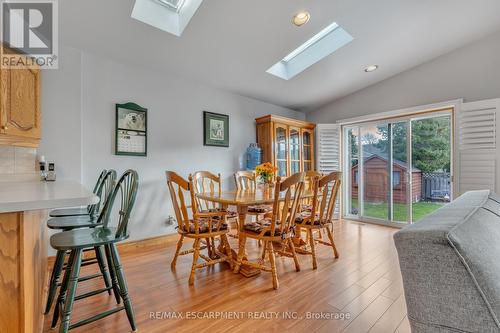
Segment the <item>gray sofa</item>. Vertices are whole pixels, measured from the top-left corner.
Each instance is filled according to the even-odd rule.
[[[420,221],[404,228],[395,234],[394,238],[399,258],[409,319],[413,333],[430,332],[500,332],[500,197],[489,191],[472,191],[464,194],[454,201]]]

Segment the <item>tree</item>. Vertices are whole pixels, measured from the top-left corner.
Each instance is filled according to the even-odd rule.
[[[378,138],[372,133],[369,132],[362,135],[361,140],[362,144],[375,144],[378,142]]]
[[[450,117],[437,117],[412,121],[412,165],[424,172],[434,172],[443,170],[449,172],[450,168]],[[393,138],[393,158],[407,163],[407,129],[405,123],[397,123],[392,126]],[[387,125],[377,127],[378,131],[382,138],[375,144],[377,148],[388,154],[389,146],[388,129]]]
[[[412,159],[414,166],[420,169],[424,172],[434,172],[442,170],[448,172],[450,171],[450,117],[439,117],[420,120],[412,122],[412,140],[413,144],[412,149],[413,159]]]

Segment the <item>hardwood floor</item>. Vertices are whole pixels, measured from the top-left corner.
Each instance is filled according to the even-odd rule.
[[[197,272],[194,287],[187,286],[192,256],[181,256],[178,260],[176,272],[169,268],[176,244],[156,249],[139,250],[121,255],[135,311],[137,324],[139,332],[189,332],[200,331],[223,332],[283,331],[296,332],[384,332],[410,333],[396,251],[392,237],[397,229],[343,220],[335,225],[335,240],[341,256],[335,260],[331,249],[321,245],[317,246],[318,269],[313,271],[310,256],[300,256],[301,272],[295,272],[293,260],[285,257],[277,257],[280,290],[275,291],[272,287],[271,274],[263,272],[258,277],[248,278],[233,274],[226,263]],[[106,293],[75,302],[72,322],[115,306],[114,299]],[[126,332],[131,330],[124,311],[91,324],[71,331],[73,332]],[[97,279],[79,284],[78,294],[101,287],[103,280]],[[248,248],[250,259],[258,257],[259,246],[250,241]],[[233,318],[191,318],[197,316],[222,315],[233,315]],[[50,332],[51,313],[45,319],[45,332]],[[332,318],[324,319],[320,315],[345,315],[344,320]],[[82,273],[87,274],[97,268],[87,266]],[[231,239],[231,246],[236,249],[237,240]],[[291,318],[283,318],[287,313]]]

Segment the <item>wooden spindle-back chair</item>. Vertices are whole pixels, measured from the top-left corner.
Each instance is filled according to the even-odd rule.
[[[300,267],[292,239],[294,235],[295,219],[299,209],[301,196],[304,184],[304,173],[297,173],[282,181],[278,176],[275,188],[275,195],[273,207],[273,211],[270,218],[261,219],[255,222],[245,224],[239,235],[239,248],[237,262],[234,269],[235,273],[239,271],[241,264],[245,264],[272,273],[273,285],[273,289],[279,289],[279,284],[275,259],[275,253],[273,242],[277,242],[281,244],[284,249],[290,249],[291,252],[280,251],[280,254],[294,259],[295,267],[298,272]],[[264,265],[264,263],[255,263],[243,259],[245,254],[245,244],[247,238],[262,240],[264,244],[264,248],[262,259],[268,254],[270,263],[270,267]]]
[[[236,187],[237,190],[242,191],[255,191],[257,186],[257,181],[255,172],[249,171],[237,171],[234,175]]]
[[[311,171],[313,170],[305,172],[304,187],[305,191],[311,191],[311,193],[314,189],[315,180],[319,177],[321,177],[321,173],[317,171]],[[303,198],[301,201],[302,204],[301,209],[303,211],[311,211],[312,207],[312,202],[313,198]]]
[[[333,232],[330,228],[333,223],[336,203],[341,184],[341,172],[333,172],[322,177],[315,177],[313,189],[312,208],[310,212],[302,211],[296,219],[296,227],[307,231],[309,242],[311,247],[310,251],[300,251],[299,253],[311,255],[313,263],[313,269],[317,269],[317,263],[315,249],[315,242],[332,247],[335,259],[339,257],[333,238]],[[329,242],[314,238],[314,231],[326,231]]]
[[[216,175],[210,172],[206,171],[198,171],[190,175],[190,181],[193,187],[194,193],[203,193],[220,194],[222,190],[221,174]],[[207,211],[216,211],[220,209],[216,203],[206,200],[196,198],[192,203],[196,203],[197,207],[200,212]]]
[[[225,220],[226,211],[201,212],[197,207],[197,202],[196,193],[192,186],[193,183],[183,178],[174,172],[168,170],[166,173],[167,183],[178,225],[177,230],[180,236],[174,257],[171,264],[171,268],[175,269],[178,256],[193,253],[193,261],[189,281],[191,286],[194,282],[196,268],[197,269],[223,262],[228,262],[232,268],[232,258],[230,246],[227,237],[229,230]],[[194,239],[193,247],[189,250],[181,251],[183,241],[185,237]],[[220,239],[220,249],[225,253],[222,253],[215,248],[213,240],[219,237]],[[188,211],[189,206],[185,203],[188,197],[191,201],[191,212]],[[199,252],[205,249],[209,250],[208,256]],[[200,245],[203,238],[206,242],[206,246]],[[206,261],[202,263],[198,263],[199,258]],[[213,241],[211,246],[209,240]]]
[[[234,175],[237,191],[256,191],[257,187],[257,180],[255,172],[249,171],[237,171]],[[272,211],[272,205],[256,205],[254,206],[249,206],[247,214],[256,216],[258,218],[267,214]]]

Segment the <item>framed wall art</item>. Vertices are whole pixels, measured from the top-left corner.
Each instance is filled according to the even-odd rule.
[[[128,103],[124,104],[116,104],[116,135],[115,154],[118,155],[141,156],[147,156],[147,109],[140,106],[134,103]]]
[[[210,146],[229,147],[229,116],[227,115],[215,113],[204,111],[203,115],[204,129],[204,146]]]

